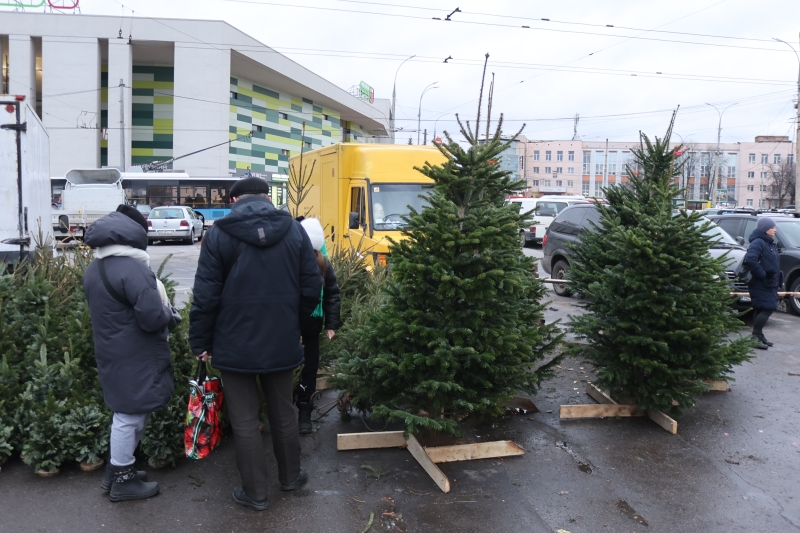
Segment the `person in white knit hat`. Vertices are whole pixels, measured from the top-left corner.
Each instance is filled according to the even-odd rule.
[[[319,303],[312,315],[301,324],[301,330],[305,360],[299,383],[295,391],[298,413],[299,433],[304,434],[312,433],[311,413],[313,408],[312,397],[316,390],[316,382],[319,362],[320,335],[324,324],[328,340],[333,339],[336,330],[341,326],[340,313],[340,288],[330,260],[328,260],[323,229],[318,219],[299,217],[300,222],[310,239],[324,283]]]

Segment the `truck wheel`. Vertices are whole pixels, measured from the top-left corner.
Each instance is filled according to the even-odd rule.
[[[567,262],[563,260],[558,260],[552,269],[552,275],[554,279],[568,279],[568,270],[569,266]],[[555,293],[560,296],[570,296],[572,293],[567,284],[562,283],[560,284],[553,284],[553,288]]]
[[[521,246],[524,248],[527,246],[528,242],[523,231],[519,233],[519,238]]]
[[[800,298],[796,297],[787,297],[790,309],[792,313],[796,315],[800,315]],[[791,292],[796,292],[800,291],[800,277],[799,277],[793,281],[789,290]]]

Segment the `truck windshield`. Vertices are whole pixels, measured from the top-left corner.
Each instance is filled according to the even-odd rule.
[[[409,207],[413,207],[418,213],[427,203],[423,197],[430,193],[423,183],[408,183],[404,184],[371,184],[373,226],[376,231],[389,231],[401,229],[407,224],[402,218],[410,213]]]

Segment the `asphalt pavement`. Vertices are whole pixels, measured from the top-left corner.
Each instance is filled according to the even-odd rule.
[[[541,412],[510,415],[488,425],[465,427],[463,443],[511,439],[527,450],[525,456],[440,464],[453,485],[450,493],[444,495],[405,449],[336,451],[336,434],[384,429],[382,424],[357,417],[343,422],[335,409],[317,422],[315,434],[301,438],[303,463],[311,475],[309,485],[293,493],[280,492],[276,478],[269,489],[270,510],[259,514],[233,504],[231,493],[238,482],[233,446],[229,435],[207,460],[179,462],[177,466],[147,473],[162,484],[162,493],[151,500],[111,504],[99,488],[101,472],[85,473],[69,464],[57,478],[41,479],[16,458],[5,465],[0,476],[0,529],[3,533],[52,532],[270,531],[291,532],[364,532],[373,516],[369,531],[400,532],[662,532],[666,533],[800,531],[800,405],[797,400],[800,383],[800,359],[797,348],[798,316],[775,314],[764,332],[776,345],[738,368],[727,392],[707,393],[679,421],[678,435],[671,435],[648,419],[558,420],[559,405],[594,402],[582,390],[595,374],[589,363],[567,358],[557,370],[557,377],[531,398]],[[153,266],[170,253],[174,254],[166,266],[180,286],[177,297],[186,301],[200,246],[170,244],[150,247]],[[579,299],[552,296],[546,312],[548,322],[581,312]],[[276,471],[267,428],[263,438],[272,473]],[[336,400],[336,391],[326,391],[318,406]],[[540,257],[540,248],[528,248],[525,253]]]

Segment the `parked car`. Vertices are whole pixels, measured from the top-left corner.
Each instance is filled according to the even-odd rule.
[[[150,242],[174,240],[182,240],[192,244],[204,236],[204,223],[202,215],[195,212],[192,208],[184,206],[163,206],[152,209],[148,216],[148,238]]]
[[[542,267],[554,279],[569,279],[570,255],[568,244],[579,240],[583,232],[595,230],[593,225],[600,225],[601,214],[594,204],[578,204],[563,210],[551,224],[544,237]],[[709,232],[720,241],[710,250],[713,257],[720,257],[727,252],[729,260],[726,265],[725,274],[731,284],[732,292],[748,292],[747,286],[739,281],[735,274],[735,270],[745,257],[746,249],[741,246],[727,233],[713,224]],[[568,297],[571,293],[568,284],[554,284],[554,291],[559,295]],[[737,301],[735,307],[741,309],[749,307],[750,297],[740,297]]]
[[[577,203],[588,204],[589,202],[581,196],[559,196],[554,195],[535,198],[525,198],[521,197],[508,199],[509,203],[520,205],[520,213],[534,211],[533,217],[528,220],[529,229],[520,230],[520,242],[523,247],[531,243],[541,243],[548,227],[558,213],[567,207]]]
[[[784,276],[784,285],[787,291],[794,292],[800,291],[800,218],[795,214],[786,214],[766,212],[761,215],[733,214],[712,216],[708,217],[746,248],[750,246],[749,238],[756,226],[759,216],[770,216],[775,220],[777,231],[775,240],[780,260],[780,266]],[[795,314],[800,315],[800,298],[788,298],[790,310]]]
[[[148,217],[151,211],[152,210],[150,206],[145,204],[138,204],[134,206],[136,207],[136,209],[146,218]]]

